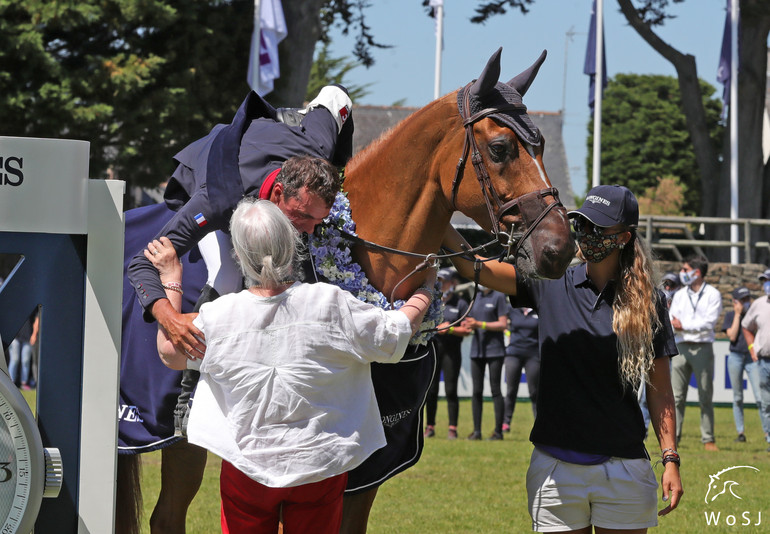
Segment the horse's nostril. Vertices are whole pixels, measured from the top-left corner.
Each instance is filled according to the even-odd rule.
[[[567,246],[563,247],[559,247],[552,245],[544,245],[540,251],[540,260],[539,262],[541,274],[546,278],[554,279],[559,278],[567,267],[574,256],[574,249]]]
[[[560,250],[553,246],[547,246],[543,248],[542,253],[545,259],[551,262],[559,260],[562,253]]]

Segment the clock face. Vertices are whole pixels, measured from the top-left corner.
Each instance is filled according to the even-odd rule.
[[[29,481],[29,448],[26,435],[16,412],[6,399],[4,395],[0,394],[0,460],[0,517],[5,519],[0,531],[3,534],[16,531],[28,502],[30,486]]]
[[[37,495],[38,484],[33,480],[33,476],[42,475],[32,456],[34,449],[34,438],[30,431],[30,413],[26,405],[19,406],[19,400],[25,402],[22,396],[17,392],[0,386],[0,534],[10,534],[18,532],[29,532],[39,509],[40,501]]]

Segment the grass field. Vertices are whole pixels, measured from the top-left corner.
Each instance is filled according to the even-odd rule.
[[[370,518],[369,533],[531,533],[525,485],[525,476],[532,448],[528,438],[533,419],[529,403],[519,403],[515,413],[512,432],[503,441],[491,442],[447,441],[446,436],[446,403],[439,401],[437,436],[428,440],[422,458],[416,466],[393,478],[381,487]],[[688,406],[680,449],[685,496],[678,509],[661,520],[657,531],[679,534],[699,534],[743,532],[770,532],[770,456],[766,450],[756,409],[745,409],[747,443],[736,443],[731,407],[716,407],[715,425],[719,452],[709,453],[703,451],[700,439],[698,406]],[[219,533],[218,458],[210,454],[202,489],[192,504],[187,523],[189,534]],[[149,533],[148,520],[159,491],[160,471],[160,453],[143,454],[144,532]],[[724,474],[718,490],[723,488],[727,476],[739,484],[732,488],[738,499],[727,493],[707,504],[705,500],[710,475],[733,466],[751,466],[760,470],[736,469]],[[462,438],[472,431],[470,400],[461,401],[459,433]],[[492,433],[493,409],[489,401],[484,408],[484,436]],[[652,454],[659,450],[655,438],[650,436],[646,445]],[[658,478],[663,468],[657,467]]]

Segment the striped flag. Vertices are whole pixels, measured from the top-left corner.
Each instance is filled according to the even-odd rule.
[[[268,94],[273,90],[273,83],[280,75],[278,51],[278,45],[287,35],[287,29],[280,0],[255,0],[255,18],[254,31],[252,35],[247,80],[251,88],[261,96]]]
[[[596,15],[596,0],[593,0],[588,36],[587,46],[584,65],[584,74],[588,75],[590,80],[589,87],[589,95],[588,100],[589,106],[593,111],[594,107],[595,89],[596,65],[596,34],[597,30]],[[603,38],[602,43],[602,91],[607,85],[606,52],[605,42]]]
[[[208,222],[205,217],[202,213],[199,213],[193,217],[196,223],[199,227],[201,227],[205,226]]]

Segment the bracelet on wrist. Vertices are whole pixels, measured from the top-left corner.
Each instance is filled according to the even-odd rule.
[[[438,298],[440,298],[441,295],[439,291],[438,291],[433,288],[426,286],[422,286],[417,289],[417,291],[422,291],[427,292],[431,299],[432,300]]]
[[[487,326],[487,322],[486,321],[482,321],[482,326],[480,327],[484,330],[486,330]]]
[[[671,448],[666,448],[661,451],[661,458],[662,458],[668,454],[666,453],[671,453],[677,456],[679,456],[678,452],[675,449]]]
[[[169,282],[165,283],[162,283],[161,286],[165,289],[171,291],[177,292],[181,295],[183,294],[182,285],[180,282]]]
[[[662,463],[665,468],[665,464],[671,463],[675,463],[679,468],[681,465],[681,461],[679,456],[677,455],[672,455],[674,454],[666,456],[662,459]]]
[[[754,343],[751,344],[750,345],[749,343],[748,348],[751,352],[752,349],[753,351]]]
[[[454,327],[452,326],[451,325],[448,329],[448,331],[450,334],[454,332]]]

